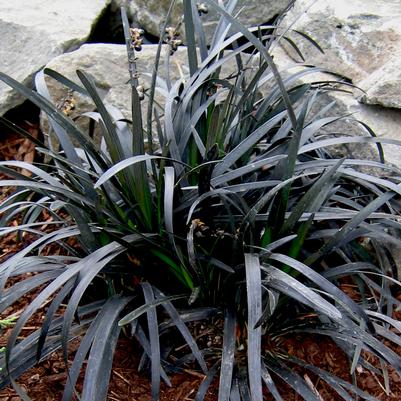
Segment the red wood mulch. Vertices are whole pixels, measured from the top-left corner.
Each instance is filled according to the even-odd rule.
[[[137,369],[140,353],[137,345],[125,338],[120,339],[115,356],[108,396],[108,401],[150,401],[150,385],[148,376],[144,373],[138,373]],[[325,369],[349,381],[349,364],[344,354],[334,343],[327,339],[317,338],[310,336],[299,336],[287,340],[284,346],[289,353],[310,363]],[[54,401],[61,400],[63,388],[66,378],[64,363],[60,352],[56,352],[49,358],[28,371],[18,379],[19,384],[26,390],[33,401]],[[161,401],[189,401],[194,400],[197,388],[202,380],[202,375],[194,371],[175,375],[171,378],[172,388],[162,385]],[[387,396],[382,387],[382,379],[366,372],[361,370],[358,374],[358,382],[361,388],[383,401],[401,400],[401,379],[390,369],[391,393]],[[32,162],[34,157],[34,150],[30,143],[16,135],[3,130],[0,134],[0,160],[9,160],[14,159]],[[336,401],[341,399],[324,382],[311,374],[299,371],[311,384],[311,388],[316,388],[323,401]],[[18,250],[22,244],[16,239],[15,235],[10,235],[0,239],[0,260],[8,257]],[[30,294],[12,307],[2,317],[20,313],[34,295]],[[0,401],[19,401],[20,399],[12,388],[5,388],[0,391]],[[22,334],[27,334],[40,326],[43,316],[39,313],[32,318],[24,329]],[[284,397],[285,401],[300,401],[302,398],[282,383],[280,390]],[[217,383],[215,382],[207,394],[206,401],[217,401]],[[24,122],[24,127],[34,135],[38,133],[37,126]],[[8,330],[4,331],[0,341],[0,348],[6,344]],[[6,197],[9,191],[7,188],[0,188],[0,199]],[[82,377],[77,388],[79,392],[82,382]],[[266,395],[265,400],[273,400],[270,396]],[[353,287],[348,289],[353,292]],[[401,319],[401,313],[397,317]],[[0,175],[0,179],[5,177]],[[29,237],[24,240],[29,241]]]

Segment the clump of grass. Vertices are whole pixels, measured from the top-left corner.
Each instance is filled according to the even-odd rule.
[[[17,319],[17,317],[15,316],[10,316],[10,317],[2,319],[0,319],[0,330],[3,330],[10,327],[14,324]]]
[[[211,42],[208,46],[195,2],[183,0],[189,74],[174,82],[158,73],[163,46],[160,41],[150,87],[144,89],[135,61],[141,46],[139,31],[131,31],[124,10],[122,14],[129,61],[130,84],[132,89],[132,121],[125,120],[115,108],[103,102],[90,75],[77,70],[80,86],[52,70],[41,71],[36,78],[36,91],[31,91],[3,73],[0,78],[47,113],[51,127],[50,135],[58,142],[60,150],[43,144],[19,128],[21,134],[30,138],[50,161],[45,164],[30,165],[22,162],[0,162],[0,171],[11,177],[0,184],[19,188],[0,204],[2,234],[29,232],[38,238],[0,266],[1,306],[3,310],[34,289],[43,286],[15,324],[2,358],[1,386],[11,383],[24,400],[28,399],[14,379],[37,362],[61,347],[69,374],[62,401],[72,400],[80,370],[86,370],[81,400],[105,400],[116,343],[122,334],[136,339],[143,348],[142,366],[149,364],[153,401],[159,399],[160,380],[170,384],[168,374],[189,366],[205,373],[195,400],[202,401],[213,378],[219,377],[219,401],[262,401],[264,385],[277,401],[283,399],[276,385],[277,377],[286,382],[307,401],[320,399],[294,367],[300,366],[324,380],[345,400],[353,399],[350,394],[372,400],[367,393],[323,370],[290,356],[281,346],[282,339],[300,332],[331,337],[348,356],[352,375],[360,365],[382,375],[388,390],[388,364],[400,373],[400,358],[382,339],[399,344],[399,323],[392,318],[393,308],[401,306],[394,293],[399,284],[392,249],[399,246],[401,181],[398,169],[381,162],[330,157],[329,147],[346,143],[377,144],[395,141],[372,137],[326,136],[331,124],[338,119],[328,107],[312,115],[323,85],[299,84],[298,79],[318,68],[311,67],[282,79],[269,52],[271,44],[286,37],[278,25],[246,29],[235,17],[235,0],[222,7],[212,0],[205,2],[222,15]],[[71,89],[92,99],[96,111],[90,115],[102,131],[102,144],[96,143],[51,102],[44,79],[45,73]],[[222,346],[207,344],[201,348],[188,327],[213,316],[222,326]],[[25,323],[49,299],[42,327],[21,341],[19,336]],[[345,281],[357,284],[361,299],[351,299],[339,286]],[[68,367],[68,341],[80,337],[80,347]],[[53,243],[65,249],[64,255],[46,255],[42,250]],[[43,232],[42,210],[52,217],[53,232]],[[27,273],[35,273],[6,289],[5,285],[10,278]],[[360,166],[382,170],[387,178],[359,171]],[[381,362],[380,369],[371,366],[366,353],[375,355]],[[174,354],[175,345],[186,344],[185,354]],[[23,216],[19,226],[8,226],[17,214]],[[174,48],[167,48],[167,64],[174,59]],[[234,66],[230,73],[224,73],[222,67],[231,61]],[[30,177],[19,174],[15,166],[32,172]],[[157,90],[164,94],[163,102],[154,101]],[[148,97],[148,108],[144,111],[140,98]],[[275,345],[264,350],[261,338]],[[68,245],[72,238],[79,246]]]
[[[5,329],[12,327],[17,319],[17,317],[15,316],[10,316],[10,317],[2,319],[0,319],[0,333]],[[5,352],[6,348],[3,346],[4,347],[0,347],[0,354]],[[1,373],[2,369],[0,366],[0,371]]]

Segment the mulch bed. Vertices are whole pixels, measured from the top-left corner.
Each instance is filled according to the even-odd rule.
[[[150,382],[146,372],[139,373],[137,369],[141,353],[137,345],[123,336],[119,341],[115,355],[108,397],[108,401],[150,401]],[[300,335],[289,339],[282,345],[288,353],[333,373],[346,380],[350,380],[348,361],[342,351],[330,340],[311,336]],[[56,352],[47,359],[25,373],[18,379],[18,383],[25,389],[33,401],[50,401],[61,400],[64,385],[67,376],[61,352]],[[204,376],[194,370],[171,376],[172,388],[162,385],[161,401],[194,401],[197,389]],[[383,401],[401,400],[401,380],[390,367],[389,374],[391,381],[391,392],[388,396],[383,389],[382,379],[362,370],[357,374],[359,387]],[[35,156],[34,149],[29,142],[12,133],[3,130],[0,134],[0,160],[22,160],[32,162]],[[21,242],[14,234],[0,238],[0,260],[5,260],[33,239],[26,235]],[[331,388],[312,374],[300,371],[298,372],[317,389],[323,401],[335,401],[340,399]],[[14,305],[2,317],[20,313],[36,294],[29,294]],[[44,315],[38,312],[27,324],[23,331],[24,336],[40,326]],[[0,401],[19,401],[20,399],[12,388],[8,387],[0,390]],[[286,401],[300,401],[301,397],[283,383],[280,390]],[[206,401],[216,401],[218,392],[217,379],[207,394]],[[38,125],[23,121],[23,126],[34,135],[38,135]],[[9,188],[0,188],[0,199],[4,199],[9,193]],[[0,339],[0,347],[5,346],[9,328]],[[83,381],[82,376],[77,387],[78,392]],[[76,349],[78,344],[72,344],[71,353]],[[266,395],[264,400],[271,401],[271,395]],[[0,174],[0,179],[6,178]],[[401,318],[401,312],[396,317]]]

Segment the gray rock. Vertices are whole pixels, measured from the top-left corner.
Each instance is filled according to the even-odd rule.
[[[58,72],[82,86],[75,70],[82,70],[92,76],[96,86],[103,101],[120,109],[125,118],[131,119],[131,91],[129,81],[127,54],[125,45],[105,44],[85,44],[75,51],[63,54],[54,59],[45,66]],[[139,73],[139,83],[146,89],[150,84],[150,75],[153,71],[157,45],[144,45],[141,52],[136,52],[137,64],[137,69]],[[55,104],[62,104],[68,97],[68,90],[52,78],[46,77],[48,88]],[[75,108],[71,112],[70,116],[74,118],[85,112],[94,110],[94,106],[88,97],[73,93]],[[172,79],[176,79],[181,75],[178,66],[185,71],[186,48],[181,47],[173,56],[174,61],[169,72]],[[162,60],[160,69],[161,75],[165,73]],[[166,45],[162,51],[162,55],[168,50]],[[145,100],[143,104],[145,108],[147,104]]]
[[[361,96],[359,100],[364,103],[369,104],[376,104],[384,107],[401,109],[401,48],[399,54],[395,54],[391,59],[380,68],[375,71],[364,80],[359,83],[359,86],[367,92]]]
[[[50,2],[46,0],[19,0],[14,2],[10,1],[0,1],[0,35],[1,39],[0,54],[0,71],[6,73],[22,83],[32,86],[32,77],[36,72],[52,59],[58,55],[76,48],[82,44],[88,37],[95,23],[111,0],[70,0],[66,1],[60,0],[54,0]],[[0,116],[25,100],[4,83],[0,82]]]
[[[131,17],[144,29],[155,36],[159,36],[160,29],[163,25],[170,4],[170,0],[114,0],[114,4],[118,5],[124,5],[127,9]],[[244,6],[239,16],[240,21],[247,27],[265,23],[275,16],[283,12],[290,4],[290,0],[266,0],[262,1],[254,0],[239,0],[236,10],[240,9]],[[205,23],[206,36],[210,39],[212,36],[213,30],[220,16],[214,10],[210,10],[208,14],[202,16],[202,19]],[[174,26],[180,22],[183,13],[182,8],[182,0],[178,0],[172,14],[171,25]]]
[[[320,109],[327,104],[333,101],[337,102],[331,114],[346,117],[331,125],[329,125],[327,131],[332,135],[357,135],[370,136],[365,129],[358,121],[360,121],[368,125],[377,136],[383,138],[399,140],[401,145],[401,114],[398,110],[386,109],[376,105],[366,105],[359,102],[350,94],[338,92],[331,92],[320,97],[317,105]],[[356,158],[365,158],[373,160],[378,160],[378,151],[376,145],[355,144],[350,145],[346,145],[346,154]],[[386,161],[401,169],[401,146],[389,144],[382,144]]]
[[[307,33],[321,45],[325,53],[321,54],[314,46],[293,32],[292,36],[305,56],[306,63],[315,65],[345,76],[364,91],[356,89],[350,94],[335,92],[326,93],[320,97],[317,106],[321,108],[332,101],[336,104],[330,113],[340,116],[349,115],[334,124],[327,127],[327,133],[344,135],[367,134],[366,130],[356,120],[364,122],[380,137],[401,140],[401,110],[401,93],[398,88],[401,82],[401,10],[398,0],[372,0],[367,2],[362,0],[338,0],[331,2],[324,0],[297,0],[295,6],[284,19],[284,27],[290,27]],[[283,40],[274,52],[274,60],[286,76],[290,66],[295,66],[295,72],[300,58]],[[354,146],[347,146],[347,153],[357,157],[377,158],[377,147]],[[400,147],[395,145],[384,145],[386,160],[401,168]],[[333,76],[322,74],[303,77],[302,82],[324,79],[333,80]],[[339,148],[335,152],[342,152],[345,148]]]
[[[85,44],[75,51],[63,54],[54,59],[45,66],[58,72],[75,82],[81,84],[75,70],[82,70],[92,75],[96,86],[103,101],[118,108],[127,119],[131,119],[131,91],[129,81],[127,54],[125,45],[105,44]],[[154,69],[157,45],[143,45],[141,51],[136,53],[136,65],[139,76],[139,83],[146,91],[151,85],[151,75]],[[180,47],[170,58],[170,64],[168,70],[168,75],[172,82],[187,77],[188,73],[187,51],[185,47]],[[71,100],[68,89],[52,78],[46,75],[46,82],[54,103],[61,106],[67,101]],[[79,115],[88,111],[92,111],[94,107],[90,99],[77,93],[73,93],[73,100],[75,107],[70,113],[71,118],[75,118]],[[169,50],[168,45],[163,45],[158,75],[164,80],[167,76],[165,61],[166,55]],[[222,74],[230,75],[236,65],[235,59],[224,64]],[[157,85],[161,90],[156,91],[156,101],[163,106],[165,93],[162,89],[163,85]],[[143,114],[147,107],[147,96],[142,102]]]
[[[311,113],[313,115],[321,110],[330,103],[335,102],[334,106],[322,117],[338,116],[343,118],[321,129],[320,133],[332,136],[343,136],[360,135],[369,136],[368,131],[357,121],[360,121],[368,125],[378,137],[392,139],[401,141],[401,110],[386,108],[376,105],[369,105],[359,102],[358,99],[362,92],[356,89],[353,93],[345,93],[336,91],[332,91],[324,93],[319,96]],[[378,153],[376,145],[348,145],[341,147],[332,147],[330,150],[333,154],[349,156],[357,158],[365,158],[373,160],[378,160]],[[283,77],[288,77],[290,73],[294,74],[302,68],[289,57],[279,46],[274,51],[274,59],[277,66]],[[386,161],[400,168],[401,168],[400,146],[387,144],[383,144]],[[293,85],[316,81],[333,80],[333,76],[329,74],[319,73],[304,76],[299,80],[293,83]]]
[[[116,107],[125,119],[132,120],[131,107],[131,89],[129,81],[127,54],[125,45],[107,44],[86,44],[75,51],[58,56],[45,66],[60,73],[75,82],[82,85],[76,73],[78,69],[90,74],[104,103]],[[74,119],[86,112],[94,111],[95,107],[91,99],[76,92],[69,93],[68,89],[50,77],[46,76],[46,82],[54,103],[62,109],[72,101],[75,107],[68,111],[68,115]],[[150,86],[152,72],[154,68],[157,45],[144,45],[141,51],[136,53],[136,64],[139,75],[139,83],[146,91]],[[179,79],[188,72],[186,59],[187,55],[186,48],[180,47],[171,58],[171,64],[168,72],[172,81]],[[166,71],[164,65],[165,55],[169,50],[168,46],[164,44],[159,71],[161,77],[166,77]],[[89,118],[78,118],[77,122],[84,132],[88,132]],[[158,104],[165,104],[165,94],[161,89],[155,92],[155,99]],[[41,113],[41,128],[46,135],[49,131],[46,114]],[[148,97],[141,101],[142,111],[142,119],[145,124],[148,105]],[[95,126],[94,136],[96,143],[100,142],[99,126]],[[158,132],[154,125],[154,133]]]
[[[46,65],[76,82],[80,83],[75,70],[80,69],[92,75],[104,101],[120,109],[125,118],[131,119],[129,78],[126,51],[125,46],[108,44],[88,44],[75,51],[58,56]],[[321,96],[317,105],[318,110],[334,100],[337,106],[331,110],[329,115],[346,116],[335,124],[328,127],[326,133],[335,133],[343,135],[366,134],[365,130],[356,120],[360,120],[368,124],[377,135],[394,139],[401,138],[401,113],[397,110],[362,104],[356,100],[356,95],[362,93],[358,91],[355,95],[332,92]],[[141,85],[148,89],[150,82],[150,75],[154,66],[154,61],[157,45],[144,45],[142,51],[137,54],[137,68],[140,73],[139,80]],[[178,79],[187,73],[186,49],[181,47],[173,56],[169,72],[172,80]],[[68,97],[68,90],[48,76],[46,80],[51,94],[55,103],[61,105]],[[71,117],[76,117],[84,112],[93,110],[94,106],[89,99],[74,93],[75,109],[71,111]],[[377,151],[374,146],[358,146],[347,146],[347,152],[354,154],[355,158],[362,156],[377,160]],[[294,73],[298,67],[280,48],[276,48],[274,58],[280,70],[285,71],[291,65],[295,65]],[[385,145],[386,159],[395,165],[401,166],[399,147],[392,145]],[[329,75],[315,75],[304,77],[303,82],[324,79],[334,79]],[[165,76],[166,72],[163,65],[164,56],[162,57],[160,75]],[[79,119],[80,124],[86,129],[87,120]],[[157,100],[163,104],[163,96],[159,92]],[[227,74],[234,67],[225,65]],[[143,107],[147,108],[147,101],[143,100]],[[161,52],[165,55],[166,48]]]
[[[308,34],[318,42],[326,54],[321,53],[306,41],[297,41],[308,62],[321,66],[350,78],[354,84],[359,85],[368,92],[361,100],[369,104],[375,104],[392,107],[401,107],[401,92],[397,90],[397,86],[400,81],[401,49],[401,9],[399,0],[372,0],[368,1],[358,0],[338,0],[329,2],[325,0],[318,0],[314,2],[307,0],[297,0],[294,9],[286,16],[284,23],[286,27],[294,23],[293,28],[301,30]],[[290,54],[296,58],[295,53],[286,47]]]

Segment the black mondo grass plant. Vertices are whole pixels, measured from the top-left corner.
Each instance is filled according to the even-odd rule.
[[[159,44],[150,88],[143,88],[135,60],[140,57],[141,30],[130,29],[126,15],[122,13],[128,53],[132,91],[132,121],[127,121],[111,106],[103,102],[90,75],[77,70],[80,86],[50,69],[38,73],[34,92],[0,72],[0,79],[38,106],[49,118],[51,140],[46,145],[3,118],[2,122],[33,140],[48,162],[33,164],[15,161],[0,161],[0,171],[8,176],[0,185],[17,189],[0,204],[1,235],[30,233],[34,240],[0,265],[1,312],[30,292],[37,294],[16,321],[0,360],[1,387],[11,384],[23,400],[30,400],[16,381],[22,373],[60,348],[69,373],[62,400],[106,401],[114,351],[120,335],[135,339],[143,350],[142,366],[150,371],[153,401],[158,400],[161,381],[170,384],[168,374],[189,367],[205,374],[195,399],[203,400],[211,383],[218,381],[218,401],[261,401],[268,392],[277,401],[284,399],[277,382],[285,382],[306,400],[318,401],[322,399],[299,372],[301,368],[326,382],[343,400],[376,399],[352,384],[292,356],[281,347],[282,339],[301,333],[331,338],[348,357],[352,377],[360,366],[380,376],[389,392],[389,367],[401,374],[401,358],[388,344],[401,345],[401,324],[393,318],[399,285],[394,250],[400,246],[400,171],[381,161],[332,157],[329,147],[350,143],[376,146],[382,156],[380,143],[401,143],[372,136],[329,135],[331,124],[340,118],[330,115],[330,107],[311,112],[323,91],[338,88],[331,83],[299,84],[299,78],[319,69],[304,64],[304,70],[281,77],[268,50],[276,40],[286,40],[301,55],[297,46],[278,25],[247,29],[234,17],[236,1],[230,0],[224,7],[211,0],[199,7],[193,0],[184,0],[183,9],[189,72],[176,82],[158,74],[162,52],[171,63],[180,40],[166,22],[168,45]],[[45,73],[72,90],[91,98],[96,111],[90,114],[103,134],[100,144],[52,103],[44,79]],[[198,342],[192,328],[211,321],[221,336],[221,344]],[[209,7],[221,15],[212,40],[207,46],[200,15]],[[43,327],[21,340],[21,329],[45,303]],[[342,290],[341,283],[355,283],[360,293],[354,300]],[[79,347],[70,363],[69,341],[79,339]],[[83,391],[78,395],[75,385],[84,370]],[[159,85],[163,85],[164,102],[155,101]],[[222,67],[231,61],[234,71],[225,75]],[[55,245],[64,252],[46,252]],[[20,167],[31,172],[30,177],[20,173]],[[373,134],[362,122],[361,131]],[[378,364],[372,365],[370,355],[377,357]],[[19,226],[9,224],[18,216]],[[144,111],[142,97],[149,101]]]

